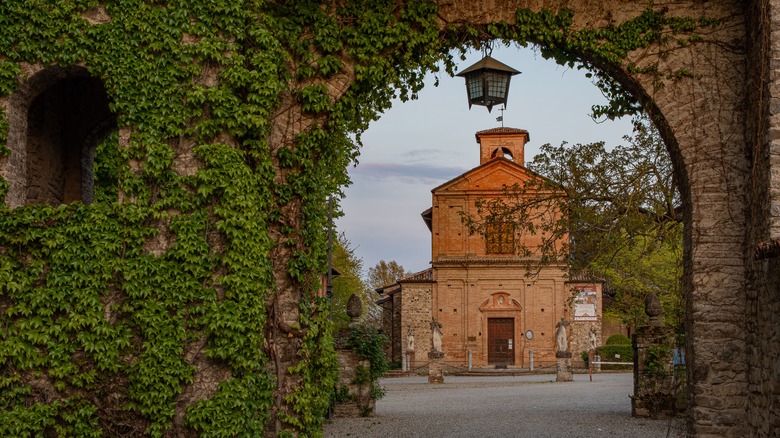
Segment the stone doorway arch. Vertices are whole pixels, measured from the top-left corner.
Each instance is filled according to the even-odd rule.
[[[755,149],[767,150],[758,139],[764,102],[750,101],[766,86],[748,72],[759,65],[766,69],[762,59],[770,48],[768,42],[757,37],[768,30],[754,21],[755,34],[748,34],[746,27],[767,4],[756,2],[746,10],[740,4],[725,2],[701,4],[689,3],[655,2],[653,7],[672,17],[709,17],[717,25],[703,27],[701,39],[693,43],[664,48],[661,43],[626,51],[626,58],[614,63],[590,58],[586,51],[574,53],[607,73],[629,91],[651,116],[667,144],[681,191],[685,222],[685,279],[687,294],[687,335],[690,430],[692,434],[740,435],[766,419],[750,418],[744,406],[774,397],[770,392],[751,399],[748,388],[758,383],[748,375],[750,349],[761,343],[747,335],[746,328],[755,323],[749,314],[748,272],[752,263],[745,255],[756,239],[746,239],[746,232],[755,225],[766,230],[777,221],[766,216],[749,218],[747,198],[751,181],[762,199],[756,202],[766,209],[768,204],[766,181],[754,181],[750,173],[750,157]],[[516,31],[519,41],[551,46],[559,43],[533,26],[544,26],[535,20],[548,3],[536,1],[512,1],[500,4],[471,1],[442,3],[439,14],[446,27],[473,26],[489,35],[491,26],[521,23]],[[571,30],[610,28],[639,16],[651,6],[650,2],[603,2],[599,4],[572,1],[544,16],[551,21],[565,7],[571,11]],[[661,77],[642,73],[659,69],[668,72]],[[778,347],[776,342],[759,348],[776,352]],[[768,169],[763,165],[764,179]]]
[[[84,67],[65,68],[54,66],[46,68],[31,68],[28,73],[30,77],[8,100],[8,113],[11,124],[8,141],[8,146],[11,151],[8,167],[2,172],[11,185],[5,202],[11,207],[32,204],[42,204],[57,205],[74,201],[92,202],[93,188],[93,168],[95,148],[109,133],[116,130],[116,117],[109,108],[109,100],[102,81],[92,76]]]

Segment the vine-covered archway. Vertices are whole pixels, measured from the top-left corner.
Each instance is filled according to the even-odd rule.
[[[747,73],[750,63],[759,64],[769,49],[747,39],[746,22],[756,22],[763,3],[566,2],[553,8],[540,1],[484,2],[480,1],[268,2],[201,0],[163,4],[141,0],[45,3],[11,0],[0,5],[0,103],[3,107],[0,140],[4,145],[21,135],[23,123],[11,109],[33,74],[48,65],[81,66],[103,82],[119,128],[119,200],[16,208],[17,164],[12,148],[0,148],[0,193],[5,201],[0,214],[0,318],[7,330],[0,339],[1,434],[293,435],[318,433],[335,381],[335,359],[328,324],[315,293],[325,262],[326,199],[348,181],[345,168],[359,153],[348,134],[361,132],[389,103],[396,90],[411,96],[421,87],[422,73],[448,65],[448,50],[495,38],[538,44],[560,62],[585,62],[605,73],[602,83],[614,98],[609,112],[623,112],[638,104],[652,114],[669,147],[686,201],[690,383],[693,388],[691,432],[735,434],[765,430],[770,418],[747,414],[744,407],[772,399],[774,388],[749,397],[748,347],[765,348],[766,342],[745,335],[747,299],[741,292],[748,286],[744,253],[748,232],[745,201],[750,179],[749,142],[760,138],[767,127],[747,116],[765,109],[754,96],[764,83]],[[758,178],[753,192],[768,197],[767,184]],[[767,227],[758,213],[753,228]]]

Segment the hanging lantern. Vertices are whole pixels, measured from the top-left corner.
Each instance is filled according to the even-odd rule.
[[[489,56],[486,56],[476,63],[456,75],[458,76],[465,77],[469,103],[469,109],[473,105],[479,105],[486,106],[490,113],[493,106],[500,104],[506,105],[511,76],[522,73],[496,60]]]

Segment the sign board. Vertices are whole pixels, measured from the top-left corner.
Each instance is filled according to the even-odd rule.
[[[594,285],[588,285],[584,286],[575,286],[574,305],[574,321],[598,321],[597,304],[597,287]]]

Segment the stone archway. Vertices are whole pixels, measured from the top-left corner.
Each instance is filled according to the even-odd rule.
[[[722,0],[707,2],[570,0],[554,3],[538,0],[437,0],[438,11],[422,18],[434,20],[440,32],[424,42],[423,59],[440,43],[451,49],[506,30],[506,38],[551,46],[565,39],[568,31],[612,29],[639,16],[651,6],[670,17],[689,18],[678,23],[688,39],[679,44],[672,33],[652,36],[666,45],[651,44],[617,48],[625,57],[590,59],[629,90],[651,113],[669,148],[684,200],[686,265],[691,433],[727,436],[769,435],[780,426],[778,373],[780,282],[780,241],[774,240],[754,257],[754,246],[780,234],[780,119],[776,67],[772,63],[780,44],[780,19],[775,2]],[[289,159],[303,140],[300,135],[327,125],[326,97],[333,103],[346,94],[357,77],[354,67],[361,62],[346,51],[313,78],[302,77],[302,82],[273,89],[274,98],[263,111],[258,132],[246,132],[270,156],[263,182],[250,187],[272,192],[284,184],[290,192],[271,200],[274,221],[262,222],[265,229],[253,229],[258,221],[248,220],[244,236],[262,232],[267,241],[253,249],[254,262],[267,264],[267,286],[274,290],[263,309],[273,312],[256,347],[274,354],[266,369],[277,378],[273,393],[273,412],[294,412],[289,396],[302,385],[303,377],[286,372],[302,361],[298,356],[306,330],[300,327],[304,274],[293,275],[289,266],[306,252],[307,234],[317,234],[305,222],[325,209],[316,205],[321,199],[299,197],[307,186],[287,184],[293,178],[312,169]],[[34,99],[52,84],[67,77],[82,77],[87,70],[79,67],[50,67],[51,59],[80,59],[90,50],[120,51],[108,43],[109,34],[95,33],[108,38],[86,46],[83,41],[72,42],[84,51],[77,56],[36,59],[33,51],[15,57],[18,91],[0,100],[8,115],[10,157],[0,157],[0,173],[11,186],[4,200],[11,208],[26,203],[27,158],[24,143],[28,130],[27,110]],[[135,31],[121,14],[111,17],[101,3],[77,18],[78,25],[112,26],[117,33]],[[176,86],[214,86],[220,79],[208,57],[219,55],[211,49],[207,57],[193,58],[205,65],[200,75],[173,81]],[[184,394],[200,394],[196,386],[211,388],[228,377],[205,370]],[[556,14],[566,9],[566,29],[557,29],[553,38],[538,32],[538,26],[554,24]],[[213,133],[225,151],[242,146],[240,137],[227,131]],[[183,137],[178,144],[187,152],[174,157],[174,167],[186,163],[196,141]],[[308,151],[314,164],[331,150],[309,138]],[[160,46],[197,44],[195,36],[179,32]],[[62,36],[41,32],[41,41],[29,42],[36,47],[51,43]],[[268,433],[280,432],[283,423],[274,413],[269,419]],[[296,68],[273,63],[270,68],[291,69],[259,76],[271,80]],[[314,96],[300,96],[294,87],[316,84]],[[395,50],[413,50],[406,40],[382,53],[389,58]],[[244,15],[232,22],[241,34],[249,20]],[[265,33],[269,48],[283,52],[270,32]],[[542,12],[537,23],[516,11]],[[192,396],[176,406],[178,422]],[[152,102],[144,111],[156,111],[159,96],[148,96]],[[413,2],[393,2],[393,14]],[[586,43],[571,49],[588,58]],[[645,38],[623,28],[625,38]],[[147,44],[136,44],[132,50],[145,52]],[[317,182],[329,182],[324,171]],[[696,37],[684,28],[694,26]],[[92,33],[86,32],[78,38],[89,39]],[[226,92],[245,93],[244,87]],[[96,132],[85,125],[85,135]],[[146,52],[152,59],[162,53]],[[155,141],[171,140],[158,135]],[[211,37],[232,39],[224,34]],[[257,14],[273,14],[264,9]]]
[[[751,103],[745,100],[750,85],[756,86],[747,72],[750,65],[759,59],[744,56],[748,52],[760,58],[764,49],[753,47],[745,28],[751,16],[738,3],[724,2],[701,4],[691,3],[655,2],[654,7],[676,17],[706,17],[717,20],[718,25],[704,30],[700,43],[666,50],[656,46],[630,52],[622,65],[597,65],[625,85],[650,112],[667,144],[684,199],[686,288],[688,295],[687,343],[689,367],[691,434],[742,435],[751,426],[744,406],[750,403],[748,365],[749,340],[745,330],[750,323],[745,292],[748,288],[745,254],[747,245],[746,188],[750,181],[749,161],[751,137],[749,108]],[[440,17],[448,26],[463,23],[474,25],[516,21],[515,10],[525,8],[537,11],[548,6],[546,2],[516,1],[505,4],[459,1],[441,5]],[[605,2],[599,3],[571,1],[562,6],[572,9],[573,29],[596,28],[624,22],[640,15],[650,2]],[[691,77],[662,81],[635,72],[655,64],[668,71],[688,71]]]

